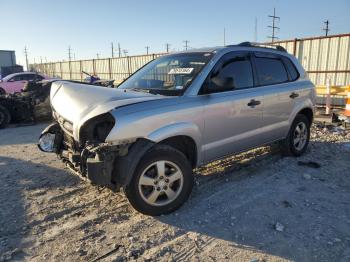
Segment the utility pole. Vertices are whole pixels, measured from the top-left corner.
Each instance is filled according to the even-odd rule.
[[[145,49],[146,47],[146,54],[148,55],[149,54],[149,50],[150,46],[146,46]]]
[[[42,56],[40,56],[40,64],[44,63],[42,61]]]
[[[118,43],[118,49],[119,57],[121,57],[121,50],[120,43]]]
[[[168,43],[166,43],[166,52],[169,53],[170,44]]]
[[[25,45],[24,51],[26,62],[26,70],[29,71],[28,62],[28,51]]]
[[[275,9],[274,7],[274,12],[272,16],[270,15],[268,16],[272,18],[272,26],[267,26],[272,29],[272,35],[267,37],[272,39],[270,40],[273,42],[274,42],[276,38],[277,39],[279,38],[275,36],[276,32],[276,29],[280,29],[280,28],[276,26],[276,20],[280,21],[280,17],[276,16]]]
[[[97,60],[98,59],[100,58],[100,54],[98,53],[96,53]]]
[[[114,58],[114,47],[113,42],[111,42],[111,46],[112,58]]]
[[[257,17],[255,17],[255,23],[254,38],[254,42],[258,43],[256,42],[258,42],[257,38],[259,37],[257,37],[258,33],[258,24]]]
[[[223,35],[223,43],[225,47],[226,45],[226,35],[225,28],[224,26]]]
[[[72,57],[71,56],[71,50],[72,52],[70,45],[68,48],[68,58],[70,62],[71,60]]]
[[[184,45],[186,51],[188,49],[188,45],[189,41],[187,40],[182,41],[185,43],[185,47]]]
[[[124,56],[126,57],[128,53],[128,50],[124,49],[123,50]]]
[[[325,36],[328,36],[328,32],[330,31],[329,26],[329,20],[327,19],[328,20],[324,21],[325,26],[326,27],[321,30],[325,31]]]

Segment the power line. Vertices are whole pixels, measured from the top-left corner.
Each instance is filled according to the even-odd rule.
[[[166,43],[166,52],[169,53],[170,45],[169,43]]]
[[[329,26],[329,21],[328,18],[325,22],[324,20],[324,23],[326,27],[321,30],[325,31],[325,36],[328,36],[328,32],[330,31]]]
[[[145,47],[146,51],[147,56],[149,54],[149,50],[150,46],[147,46]]]
[[[119,57],[121,57],[121,50],[120,43],[118,43],[118,49]]]
[[[25,45],[24,51],[26,62],[26,66],[27,72],[29,70],[28,63],[28,51]]]
[[[226,45],[226,33],[225,28],[224,26],[223,35],[223,41],[225,47]]]
[[[68,58],[70,62],[72,57],[71,56],[71,52],[72,50],[70,46],[68,46]]]
[[[188,45],[189,41],[187,40],[182,41],[185,43],[184,47],[186,51],[188,49]]]
[[[254,41],[257,42],[259,41],[256,39],[258,39],[257,34],[258,36],[258,21],[256,16],[255,19],[255,24],[254,37]]]
[[[270,40],[273,42],[274,42],[276,38],[277,39],[279,38],[275,36],[276,32],[276,29],[280,29],[280,28],[276,26],[276,20],[280,21],[280,17],[276,16],[275,9],[274,7],[274,12],[272,16],[270,15],[268,16],[272,18],[272,26],[267,26],[272,29],[272,35],[267,37],[272,39]]]

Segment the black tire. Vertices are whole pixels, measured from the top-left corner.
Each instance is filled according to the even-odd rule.
[[[311,124],[309,120],[305,115],[299,114],[295,117],[288,134],[287,138],[281,142],[281,147],[282,155],[287,156],[301,156],[307,149],[308,143],[309,145],[310,133],[310,126]],[[307,131],[305,144],[300,148],[297,147],[294,142],[294,137],[296,130],[299,125],[303,125],[303,123],[306,127],[306,133]]]
[[[131,205],[138,211],[146,215],[157,216],[170,213],[179,208],[188,198],[192,190],[194,178],[193,177],[192,168],[189,161],[183,153],[167,145],[155,145],[143,156],[136,168],[130,183],[125,188],[125,193]],[[169,203],[159,206],[151,205],[144,200],[142,194],[139,189],[140,176],[144,174],[146,170],[151,170],[150,166],[157,161],[167,161],[176,165],[182,173],[182,186],[178,188],[178,195]],[[156,186],[147,186],[151,191],[150,195],[157,190],[160,183]],[[162,191],[160,197],[167,197],[166,193]],[[169,184],[169,188],[175,185],[176,181],[172,184]],[[171,170],[168,165],[168,172],[172,171]],[[155,170],[154,172],[159,172]],[[166,179],[167,175],[165,175]],[[169,179],[167,179],[169,183]]]
[[[7,108],[4,108],[6,107],[0,105],[0,129],[3,128],[4,128],[10,123],[11,119],[11,117],[10,113]]]
[[[6,91],[2,88],[0,86],[0,95],[5,95],[6,93]]]

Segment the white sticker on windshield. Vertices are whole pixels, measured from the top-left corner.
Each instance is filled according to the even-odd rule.
[[[191,74],[194,69],[195,68],[173,68],[167,73],[170,74]]]

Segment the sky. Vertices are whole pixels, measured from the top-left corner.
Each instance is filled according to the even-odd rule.
[[[288,39],[324,35],[322,30],[324,26],[323,21],[329,19],[330,34],[350,33],[350,0],[314,0],[238,0],[178,0],[174,1],[158,0],[100,0],[96,1],[78,0],[0,0],[1,25],[0,42],[0,50],[15,50],[18,64],[25,64],[24,47],[27,46],[29,62],[63,61],[68,59],[68,47],[71,47],[72,58],[79,59],[85,59],[111,57],[111,41],[116,49],[119,42],[122,50],[126,49],[129,55],[145,54],[147,45],[150,53],[164,52],[166,43],[170,43],[170,51],[184,50],[184,40],[188,40],[188,46],[194,48],[224,45],[224,27],[226,44],[233,44],[245,41],[255,41],[255,20],[257,20],[257,40],[261,42],[268,41],[267,36],[271,34],[268,27],[272,20],[267,16],[273,14],[273,8],[276,8],[276,15],[280,17],[277,26],[281,28],[276,34],[281,39]]]

